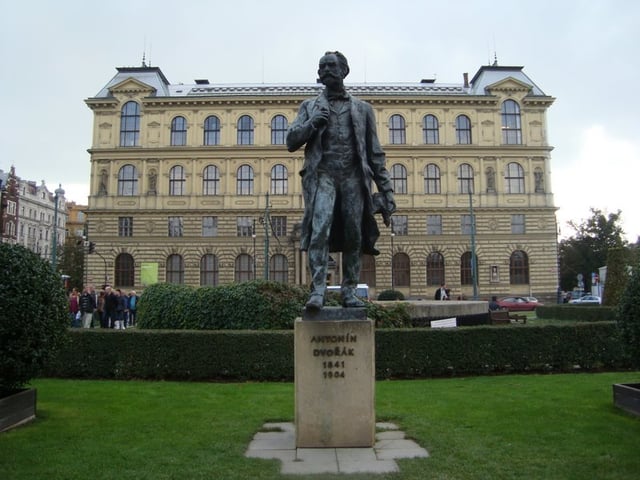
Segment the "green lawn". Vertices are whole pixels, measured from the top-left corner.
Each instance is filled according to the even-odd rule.
[[[33,383],[38,389],[38,419],[30,425],[0,435],[0,480],[106,479],[279,479],[279,461],[246,459],[243,455],[252,436],[267,421],[292,421],[294,406],[292,383],[245,384],[91,381],[44,380]],[[377,384],[377,419],[394,422],[429,452],[430,458],[399,461],[401,473],[374,478],[413,479],[628,479],[640,476],[640,420],[615,409],[612,402],[611,384],[640,381],[640,372],[595,374],[506,376],[404,381],[384,381]],[[342,478],[346,476],[316,476],[312,478]],[[371,476],[349,476],[360,480]]]

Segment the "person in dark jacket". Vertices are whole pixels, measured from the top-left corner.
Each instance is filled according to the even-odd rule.
[[[104,307],[104,312],[103,323],[102,328],[114,328],[116,319],[116,312],[117,308],[118,298],[110,286],[105,286]]]
[[[93,314],[96,307],[94,297],[91,293],[89,288],[85,287],[79,301],[79,306],[81,314],[82,322],[82,326],[85,328],[91,328],[93,318]]]
[[[116,308],[116,314],[115,329],[125,329],[125,316],[128,309],[127,302],[127,298],[120,289],[116,289],[116,295],[117,299]]]

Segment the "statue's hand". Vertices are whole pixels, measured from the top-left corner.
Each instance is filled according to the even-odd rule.
[[[396,210],[396,205],[392,191],[387,191],[384,196],[385,200],[385,206],[390,215],[394,213]]]
[[[329,115],[329,110],[325,107],[322,107],[315,109],[311,117],[311,123],[314,128],[320,128],[328,123]]]

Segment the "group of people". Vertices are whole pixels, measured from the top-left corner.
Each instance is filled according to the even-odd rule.
[[[69,295],[69,313],[72,327],[93,328],[94,322],[99,324],[101,328],[123,329],[135,326],[136,322],[137,307],[140,297],[133,290],[126,294],[120,289],[112,289],[111,285],[106,287],[98,293],[92,285],[84,288],[81,295],[77,289],[73,288]]]

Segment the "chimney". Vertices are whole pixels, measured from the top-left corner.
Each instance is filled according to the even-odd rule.
[[[464,84],[464,88],[469,88],[469,84],[468,73],[466,72],[464,73],[463,74]]]

